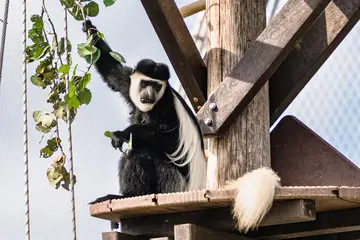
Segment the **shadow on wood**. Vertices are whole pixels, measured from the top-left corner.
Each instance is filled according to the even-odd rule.
[[[360,169],[335,149],[293,116],[285,116],[271,133],[271,149],[272,161],[271,166],[277,172],[281,178],[281,182],[282,186],[360,186]]]
[[[218,230],[233,230],[235,225],[231,215],[231,209],[227,207],[228,208],[222,208],[210,210],[181,213],[167,214],[150,216],[131,219],[123,219],[121,222],[121,226],[122,232],[132,235],[149,237],[166,236],[173,236],[173,229],[174,225],[189,223]],[[315,218],[315,203],[311,200],[291,200],[276,202],[268,214],[260,225],[264,226],[281,224],[308,221],[313,221]]]
[[[261,228],[257,231],[248,234],[249,237],[253,237],[257,239],[287,239],[303,237],[338,233],[345,232],[360,231],[360,208],[356,209],[342,210],[329,212],[317,213],[316,220],[311,222],[303,223],[296,223],[285,225],[281,225]]]
[[[184,224],[180,225],[175,225],[174,230],[174,240],[228,240],[250,240],[252,239],[246,237],[231,233],[223,232],[216,231],[211,229],[201,227],[191,224]]]

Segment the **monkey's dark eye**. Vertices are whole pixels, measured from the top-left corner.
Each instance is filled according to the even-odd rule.
[[[157,93],[158,92],[161,90],[162,86],[161,84],[155,83],[153,86],[153,87]]]
[[[145,81],[143,79],[140,83],[140,88],[146,88],[148,85],[149,84]]]

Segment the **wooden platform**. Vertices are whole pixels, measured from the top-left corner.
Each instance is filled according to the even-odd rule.
[[[160,194],[154,194],[117,200],[107,201],[90,206],[90,212],[91,216],[114,221],[119,221],[123,219],[181,212],[197,211],[231,206],[235,193],[233,190],[216,190],[212,191],[202,190],[203,191],[186,192],[182,193]],[[275,201],[279,201],[295,199],[306,199],[315,200],[316,212],[328,211],[355,208],[360,207],[360,188],[356,187],[322,186],[320,187],[283,187],[276,190],[276,194]]]

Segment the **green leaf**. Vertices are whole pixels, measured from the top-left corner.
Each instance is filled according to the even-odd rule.
[[[33,75],[30,79],[32,83],[36,86],[42,87],[43,88],[47,87],[46,86],[37,76]]]
[[[41,121],[43,114],[41,111],[34,111],[33,114],[33,118],[35,122],[41,122]]]
[[[65,52],[65,38],[61,38],[60,43],[59,41],[60,55],[63,55]],[[67,49],[68,53],[70,53],[72,49],[72,45],[69,39],[67,41]]]
[[[52,156],[54,152],[55,151],[53,151],[47,146],[43,148],[40,150],[40,156],[46,158],[48,158]]]
[[[33,114],[34,121],[38,123],[36,124],[35,128],[39,131],[44,133],[48,133],[52,128],[56,126],[56,122],[53,114],[46,113],[44,114],[43,112],[39,111],[34,111]]]
[[[126,63],[125,58],[120,54],[116,52],[110,52],[110,54],[113,58],[119,62],[124,63]]]
[[[66,64],[64,64],[60,66],[58,70],[58,72],[62,73],[63,74],[59,77],[63,78],[67,75],[70,70],[70,66]]]
[[[107,7],[112,5],[117,1],[115,0],[103,0],[104,5]]]
[[[93,1],[85,5],[84,10],[84,11],[87,16],[94,17],[98,15],[99,11],[99,5],[95,2]]]
[[[50,127],[53,123],[54,119],[54,115],[52,114],[51,114],[46,113],[45,115],[44,113],[41,119],[41,123],[43,127]]]
[[[54,110],[53,112],[56,118],[61,118],[63,119],[66,115],[66,103],[64,102],[59,102],[55,104],[54,105]]]
[[[69,93],[68,94],[71,99],[74,95],[75,97],[75,84],[72,80],[69,84]]]
[[[94,54],[99,50],[94,46],[90,45],[86,43],[80,43],[82,44],[78,44],[77,49],[78,50],[78,54],[82,57],[90,56],[90,55]]]
[[[79,100],[81,105],[84,104],[88,105],[90,102],[92,97],[91,92],[89,89],[85,88],[84,90],[79,92],[78,94],[78,98]]]
[[[128,145],[128,149],[126,150],[126,154],[129,154],[132,149],[132,133],[130,133],[130,137]]]
[[[74,6],[75,2],[74,0],[60,0],[60,1],[64,7],[65,6],[67,8],[72,8]]]
[[[60,146],[61,141],[62,140],[57,137],[53,137],[55,138],[52,138],[48,140],[47,141],[47,146],[50,150],[54,152],[57,151]]]
[[[59,186],[61,181],[62,181],[63,177],[63,175],[59,173],[59,171],[53,167],[51,167],[47,169],[47,177],[50,184],[56,187],[56,190]]]
[[[79,91],[83,91],[86,87],[90,81],[91,79],[91,75],[90,73],[86,73],[80,80],[78,84],[78,89]]]
[[[72,11],[70,13],[74,18],[75,19],[79,21],[80,21],[84,20],[81,9],[80,8],[78,5],[75,5],[72,9]]]
[[[92,56],[90,55],[85,56],[84,58],[88,64],[94,63],[93,64],[97,62],[100,57],[101,53],[102,52],[98,49],[96,49],[96,51]]]
[[[108,131],[107,131],[103,134],[107,137],[112,138],[112,132]]]
[[[71,110],[72,109],[76,109],[80,106],[80,102],[77,96],[75,95],[71,97],[69,97],[69,94],[66,94],[64,97],[65,102]]]
[[[97,35],[98,37],[102,39],[104,39],[104,34],[99,32],[98,30]]]

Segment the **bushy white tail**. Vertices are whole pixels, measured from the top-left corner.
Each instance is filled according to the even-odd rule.
[[[271,208],[275,193],[275,188],[280,186],[280,177],[270,168],[263,167],[247,173],[236,180],[227,183],[226,188],[236,189],[236,195],[232,211],[233,216],[237,223],[236,227],[238,231],[246,233],[251,229],[257,228],[261,221],[270,209]]]

